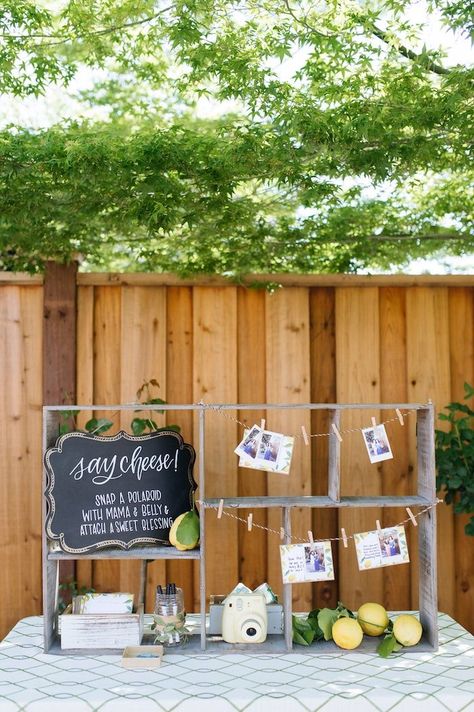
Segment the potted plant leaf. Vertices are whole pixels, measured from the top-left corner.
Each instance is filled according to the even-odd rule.
[[[445,412],[440,413],[438,417],[443,421],[448,421],[451,427],[447,431],[435,429],[435,447],[437,471],[437,488],[442,491],[446,504],[452,504],[456,513],[466,513],[471,515],[470,520],[464,528],[467,535],[474,536],[474,410],[466,403],[452,402],[445,407]],[[474,388],[466,382],[464,388],[464,400],[469,401],[474,397]]]

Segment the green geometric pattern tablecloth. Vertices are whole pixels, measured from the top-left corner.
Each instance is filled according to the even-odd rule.
[[[118,655],[73,657],[49,655],[42,652],[43,634],[41,616],[22,619],[0,645],[0,712],[194,712],[232,712],[236,710],[248,712],[337,712],[345,711],[425,712],[474,712],[474,637],[448,616],[440,613],[440,650],[436,653],[410,653],[385,660],[374,655],[352,652],[335,655],[270,654],[176,655],[167,652],[160,668],[151,672],[122,669]]]

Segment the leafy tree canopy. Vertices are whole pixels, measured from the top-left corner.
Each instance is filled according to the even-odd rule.
[[[472,121],[474,70],[466,65],[450,65],[440,49],[419,46],[420,29],[411,21],[406,0],[327,0],[320,2],[301,0],[192,0],[160,3],[150,0],[76,0],[51,4],[6,0],[0,10],[0,89],[4,97],[42,94],[50,83],[68,84],[83,65],[106,69],[106,79],[82,96],[82,101],[108,107],[108,119],[101,122],[72,121],[41,130],[9,126],[0,133],[0,264],[5,269],[40,269],[45,258],[66,259],[81,252],[89,266],[233,274],[257,271],[351,271],[361,268],[388,268],[420,255],[473,253],[474,240]],[[431,0],[426,7],[427,17],[461,36],[472,36],[474,7],[471,1]],[[212,119],[196,119],[195,107],[207,96],[220,115]]]

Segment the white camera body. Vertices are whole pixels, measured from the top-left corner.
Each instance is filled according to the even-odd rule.
[[[264,595],[260,593],[244,593],[240,594],[231,594],[225,599],[222,620],[222,638],[229,643],[260,643],[266,641],[268,623],[266,603]]]

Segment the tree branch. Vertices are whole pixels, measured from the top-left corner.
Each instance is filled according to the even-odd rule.
[[[441,75],[448,75],[452,71],[432,61],[422,61],[428,71]],[[399,54],[412,61],[419,62],[422,60],[422,56],[416,53],[403,45],[395,47]],[[391,45],[388,33],[382,30],[373,24],[371,30],[372,34],[382,41],[387,45]]]
[[[287,11],[296,22],[317,35],[324,37],[333,37],[336,33],[324,33],[308,23],[306,18],[303,19],[297,16],[289,3],[289,0],[284,0]],[[398,45],[396,49],[400,55],[414,62],[420,62],[422,56],[403,45]],[[386,44],[393,46],[390,41],[389,34],[376,26],[374,23],[367,27],[368,31]],[[423,62],[427,70],[440,75],[448,75],[452,71],[432,61]]]
[[[60,34],[54,35],[33,34],[19,35],[14,35],[6,33],[0,34],[0,38],[9,39],[18,39],[29,40],[38,38],[49,39],[58,39],[57,42],[38,43],[34,46],[50,46],[63,44],[72,41],[85,38],[91,36],[101,36],[125,29],[142,25],[150,22],[173,8],[175,4],[171,4],[158,12],[152,15],[142,19],[128,22],[121,25],[117,25],[107,28],[103,28],[85,33],[79,34],[72,36],[65,36]]]

